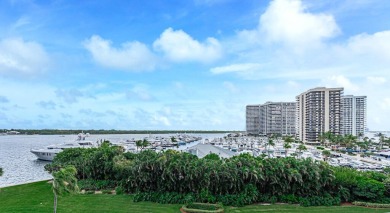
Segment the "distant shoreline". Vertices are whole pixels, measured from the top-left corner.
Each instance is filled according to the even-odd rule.
[[[211,133],[209,134],[220,133],[231,133],[246,132],[244,131],[236,131],[214,130],[92,130],[69,130],[47,129],[36,129],[38,130],[32,129],[11,129],[9,130],[4,130],[0,132],[0,134],[9,131],[14,131],[18,132],[18,135],[37,135],[35,134],[42,135],[73,135],[78,134],[82,132],[92,134],[174,134],[178,133],[195,134],[206,134]]]

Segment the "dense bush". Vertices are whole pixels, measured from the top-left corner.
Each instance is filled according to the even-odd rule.
[[[89,149],[67,149],[57,155],[52,164],[48,164],[45,168],[49,171],[55,171],[65,165],[72,164],[77,168],[80,187],[88,190],[115,189],[120,193],[135,193],[134,201],[149,201],[165,203],[207,202],[211,203],[220,202],[226,205],[241,206],[258,202],[266,202],[273,203],[277,202],[298,203],[304,206],[327,205],[337,205],[342,201],[353,201],[358,200],[387,202],[390,194],[390,180],[387,175],[374,172],[360,172],[350,168],[330,167],[327,163],[315,161],[310,159],[254,157],[248,154],[243,154],[227,159],[222,159],[214,155],[201,159],[191,154],[170,150],[158,153],[150,150],[145,150],[138,154],[125,153],[118,147],[112,147],[107,143],[103,143],[102,147]]]
[[[112,180],[99,180],[87,179],[83,179],[85,180],[80,180],[78,181],[78,185],[80,189],[89,190],[100,190],[113,189],[115,188],[117,184],[116,181]]]
[[[348,168],[336,167],[333,169],[336,178],[335,181],[336,187],[338,187],[339,195],[344,201],[355,200],[374,201],[379,200],[384,198],[384,195],[387,190],[384,183],[378,180],[385,180],[385,175],[375,172],[361,172],[354,169]]]
[[[316,196],[299,198],[299,203],[300,205],[305,207],[312,206],[327,206],[340,205],[341,201],[339,197],[335,196],[331,196],[330,194],[326,194],[323,196]]]
[[[76,148],[66,149],[58,154],[56,156],[51,164],[45,165],[45,169],[50,172],[57,171],[58,169],[67,165],[74,165],[78,171],[77,178],[80,179],[112,180],[116,179],[116,172],[114,172],[114,163],[113,158],[123,154],[123,148],[114,146],[110,146],[110,144],[108,141],[104,141],[99,148]]]

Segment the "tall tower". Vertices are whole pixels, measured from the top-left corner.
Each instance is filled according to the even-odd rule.
[[[246,108],[246,130],[248,134],[259,134],[259,121],[260,105],[247,105]]]
[[[366,108],[367,108],[367,96],[358,96],[348,95],[342,97],[341,101],[342,105],[342,134],[347,135],[345,134],[350,134],[356,136],[365,135],[365,131],[367,126],[366,114],[367,112]]]
[[[259,125],[260,129],[259,133],[263,135],[275,134],[286,135],[295,135],[295,114],[296,102],[267,102],[260,106],[260,112]]]
[[[341,97],[343,93],[343,88],[332,88],[318,87],[309,90],[297,96],[296,97],[297,106],[296,107],[296,132],[298,139],[306,143],[319,143],[319,137],[322,133],[330,131],[334,134],[340,134],[342,122],[341,117]]]

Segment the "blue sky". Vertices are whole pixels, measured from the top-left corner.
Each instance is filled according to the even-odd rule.
[[[54,1],[10,0],[0,2],[0,128],[117,129],[152,129],[245,130],[245,106],[249,104],[261,104],[267,101],[295,101],[295,96],[306,90],[317,86],[344,87],[344,94],[368,95],[368,127],[372,130],[390,130],[390,88],[388,84],[390,74],[390,0],[277,0],[267,1],[252,0],[136,1]]]

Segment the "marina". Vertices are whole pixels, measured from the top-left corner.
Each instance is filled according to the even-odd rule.
[[[139,134],[127,134],[117,135],[91,135],[84,140],[78,142],[95,142],[103,140],[108,140],[114,145],[123,147],[125,151],[137,153],[142,150],[137,146],[137,140],[146,140],[150,143],[142,149],[150,149],[159,152],[167,149],[171,149],[188,152],[202,157],[212,152],[223,157],[230,157],[243,153],[247,153],[254,156],[261,156],[271,158],[291,157],[302,158],[311,158],[315,160],[328,162],[331,166],[338,166],[354,168],[363,171],[378,171],[382,173],[383,169],[390,166],[390,162],[386,151],[375,152],[369,157],[361,157],[359,153],[351,155],[333,151],[329,148],[325,148],[332,154],[328,157],[323,155],[321,150],[315,146],[305,145],[306,150],[300,150],[300,143],[292,143],[290,148],[284,148],[284,142],[281,138],[275,139],[273,144],[269,143],[267,137],[257,137],[242,135],[212,134],[198,134],[193,136],[182,134],[163,134],[159,135]],[[51,178],[51,175],[44,171],[44,167],[53,158],[40,160],[30,151],[37,150],[42,150],[42,147],[48,147],[43,150],[57,150],[62,148],[54,144],[74,144],[68,147],[80,147],[79,145],[73,146],[77,139],[78,135],[3,135],[0,139],[0,167],[4,169],[4,174],[0,179],[0,187],[42,180]]]
[[[0,167],[3,168],[4,174],[0,178],[0,187],[8,186],[48,179],[52,177],[44,170],[44,166],[51,161],[46,161],[38,160],[36,155],[29,151],[43,148],[55,144],[60,144],[69,141],[74,141],[77,139],[77,135],[2,135],[0,138]],[[90,135],[87,140],[89,141],[108,140],[114,144],[124,142],[127,140],[148,138],[150,134],[117,134],[113,135]],[[223,137],[224,134],[197,134],[195,135],[204,138]],[[173,148],[178,150],[185,149],[190,146],[198,144],[196,142],[192,142],[192,143]],[[157,134],[152,137],[167,137],[171,134]]]

